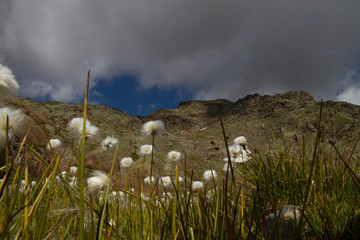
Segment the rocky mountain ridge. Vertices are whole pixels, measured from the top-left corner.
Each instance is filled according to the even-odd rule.
[[[224,140],[219,120],[220,116],[223,121],[229,143],[236,137],[242,135],[248,139],[249,147],[253,152],[256,148],[264,149],[270,143],[301,144],[301,138],[306,136],[311,138],[317,130],[317,123],[319,114],[320,104],[304,91],[293,91],[282,94],[261,96],[257,94],[249,95],[235,102],[223,99],[207,101],[188,101],[180,103],[177,108],[168,110],[157,110],[145,117],[131,116],[119,110],[99,105],[88,105],[88,119],[91,123],[99,128],[99,135],[95,138],[88,139],[86,147],[86,164],[89,170],[98,168],[100,160],[104,154],[99,143],[107,136],[113,136],[119,139],[119,150],[117,154],[118,159],[130,156],[135,160],[134,171],[139,171],[142,159],[139,155],[139,149],[142,144],[150,143],[149,139],[145,139],[140,133],[141,125],[150,120],[160,120],[164,122],[167,133],[156,143],[156,163],[155,168],[159,175],[166,174],[164,167],[164,160],[166,153],[172,150],[180,151],[186,158],[187,169],[194,169],[194,174],[200,176],[203,170],[220,168],[225,153],[224,148]],[[50,158],[51,154],[45,149],[48,139],[58,138],[64,143],[62,148],[63,154],[61,168],[66,169],[77,164],[76,156],[73,152],[76,147],[76,141],[67,128],[67,124],[73,117],[83,117],[83,104],[69,104],[58,102],[37,102],[19,97],[13,97],[8,102],[9,107],[21,109],[27,115],[23,127],[24,131],[29,129],[28,138],[28,144],[33,146],[44,158]],[[344,102],[325,101],[323,105],[323,120],[321,126],[326,137],[339,144],[345,143],[359,136],[360,118],[360,107]],[[114,152],[109,150],[104,156],[104,162],[105,170],[109,170]],[[43,170],[40,162],[34,159],[33,175]]]

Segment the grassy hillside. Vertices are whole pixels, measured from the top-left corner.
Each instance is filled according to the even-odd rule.
[[[5,175],[0,185],[1,199],[0,238],[29,239],[72,239],[82,236],[86,239],[237,239],[293,239],[299,237],[303,239],[353,239],[360,235],[358,231],[360,208],[359,151],[358,147],[360,107],[340,102],[329,102],[319,103],[305,92],[290,92],[273,96],[250,95],[235,102],[224,100],[183,102],[173,110],[158,110],[145,117],[130,116],[120,111],[103,106],[88,106],[86,119],[99,128],[98,136],[86,139],[77,137],[69,131],[68,124],[71,119],[83,116],[84,106],[53,102],[39,103],[14,97],[8,103],[11,107],[22,109],[26,116],[21,127],[24,131],[18,142],[9,146],[2,154],[8,165],[2,168]],[[152,120],[162,120],[167,131],[153,141],[152,136],[145,136],[140,133],[143,124]],[[117,146],[106,150],[102,149],[101,142],[107,136],[115,136],[118,140]],[[61,139],[62,147],[50,151],[46,149],[47,141],[53,138]],[[84,159],[85,177],[71,171],[69,167],[78,165]],[[170,162],[167,158],[167,153],[173,150],[180,152],[182,158],[177,162]],[[153,155],[141,155],[140,147],[145,144],[154,145]],[[126,169],[119,161],[125,157],[131,157],[134,161],[132,167]],[[142,180],[150,174],[152,162],[155,181],[149,185]],[[237,136],[246,136],[247,144],[233,144]],[[249,150],[242,162],[238,161],[241,152],[236,148]],[[170,176],[171,182],[158,181],[165,176]],[[203,176],[204,171],[213,169],[215,173]],[[103,161],[102,175],[93,171],[100,168]],[[85,194],[81,195],[82,187],[80,183],[85,183]],[[235,161],[223,161],[228,156]],[[224,168],[225,163],[231,164],[229,168]],[[193,183],[200,180],[204,185]]]

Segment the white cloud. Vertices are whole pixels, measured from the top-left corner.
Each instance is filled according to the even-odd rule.
[[[342,101],[348,102],[353,104],[360,105],[360,86],[356,86],[347,89],[343,92],[337,96],[337,100]]]
[[[335,100],[348,102],[353,104],[360,105],[360,72],[356,72],[352,71],[346,74],[344,79],[342,83],[345,87],[345,89],[338,94],[336,98],[337,99]]]
[[[84,92],[87,69],[91,69],[91,78],[110,79],[114,76],[123,72],[130,72],[139,76],[140,88],[161,87],[184,87],[200,98],[226,98],[235,100],[249,93],[269,94],[296,89],[306,90],[317,98],[335,98],[340,85],[339,81],[344,72],[351,71],[356,64],[356,57],[360,52],[360,31],[358,31],[360,0],[340,1],[335,0],[321,1],[306,0],[300,1],[277,0],[271,1],[243,1],[231,0],[227,1],[207,0],[188,1],[134,0],[109,0],[105,1],[87,0],[31,0],[0,1],[0,55],[4,54],[6,63],[16,74],[21,87],[21,94],[28,96],[49,96],[52,100],[73,101],[80,98]]]
[[[44,82],[33,80],[35,81],[30,81],[26,83],[22,87],[23,90],[22,91],[26,93],[27,96],[34,97],[45,97],[50,93],[53,91],[53,87],[51,84]]]

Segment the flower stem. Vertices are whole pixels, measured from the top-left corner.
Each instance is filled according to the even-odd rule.
[[[153,158],[154,148],[154,144],[155,134],[152,134],[152,147],[151,158],[150,173],[150,191],[149,196],[151,199],[152,191],[152,177],[153,173],[152,175],[153,169]]]

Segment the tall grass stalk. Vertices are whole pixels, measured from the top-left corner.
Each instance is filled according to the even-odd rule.
[[[226,149],[226,151],[228,159],[228,163],[230,167],[230,171],[232,179],[232,184],[236,185],[235,177],[234,175],[234,171],[231,160],[232,159],[229,151],[229,147],[227,141],[227,137],[225,131],[224,125],[222,119],[223,118],[220,118],[220,122],[223,136]],[[226,183],[227,185],[228,177],[228,172],[227,170],[226,177]]]
[[[9,173],[9,166],[10,168],[9,163],[9,135],[8,137],[9,131],[8,133],[9,129],[9,117],[7,114],[6,119],[6,125],[5,142],[5,159],[6,167],[6,171],[5,175],[8,175]]]
[[[5,158],[6,168],[5,179],[7,180],[9,176],[10,172],[9,159],[9,138],[8,134],[9,128],[9,116],[7,116],[6,119],[6,125],[5,144]],[[9,235],[9,230],[7,226],[10,216],[10,212],[9,208],[10,202],[8,187],[6,187],[5,190],[5,197],[6,201],[5,206],[5,217],[3,222],[2,225],[5,223],[5,237],[7,238],[11,237]]]
[[[85,152],[86,130],[87,105],[88,97],[89,86],[90,76],[90,70],[88,70],[86,87],[84,103],[83,127],[82,137],[81,148],[81,155],[79,159],[78,170],[79,168],[79,180],[78,178],[79,185],[79,211],[79,239],[81,240],[85,239],[84,232],[84,227],[85,223],[84,219],[85,203],[84,198],[85,194],[84,187],[84,174]]]
[[[231,231],[231,227],[229,218],[228,199],[229,195],[228,194],[228,183],[229,167],[226,172],[226,176],[224,184],[224,189],[223,193],[224,197],[224,204],[223,209],[224,207],[225,218],[224,218],[227,234],[230,240],[235,238]],[[220,122],[225,145],[228,158],[228,166],[230,166],[230,170],[232,179],[230,191],[231,194],[232,192],[233,186],[236,186],[236,183],[234,175],[234,170],[232,164],[231,157],[227,141],[227,137],[225,131],[225,129],[223,123],[222,118],[220,118]]]
[[[29,186],[28,171],[28,162],[26,162],[25,167],[25,200],[24,217],[24,226],[27,226],[28,224],[28,211],[29,197],[28,184]],[[28,239],[28,235],[27,231],[24,231],[24,239],[26,240]]]
[[[140,222],[141,220],[140,227],[140,239],[144,239],[144,223],[143,210],[142,193],[143,195],[142,178],[142,169],[141,169],[141,173],[139,177],[138,178],[139,197],[139,201],[138,201],[140,209]],[[142,162],[142,166],[141,168],[143,168],[143,164]]]
[[[152,133],[152,150],[151,154],[150,171],[150,177],[149,192],[149,196],[150,200],[152,199],[153,189],[153,185],[152,181],[153,173],[154,149],[155,151],[155,135],[156,134]],[[150,207],[149,211],[150,213],[150,239],[154,239],[154,217],[153,208]]]
[[[150,171],[150,177],[149,194],[150,199],[152,196],[152,190],[153,192],[152,185],[153,169],[154,160],[155,140],[155,133],[153,133],[151,134],[152,138],[152,149],[151,154]]]

